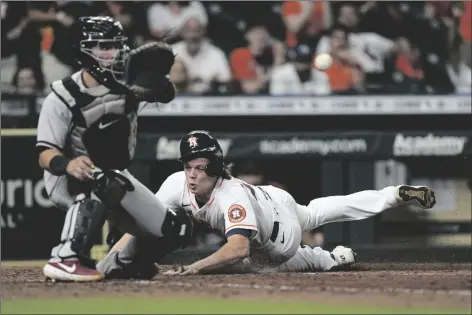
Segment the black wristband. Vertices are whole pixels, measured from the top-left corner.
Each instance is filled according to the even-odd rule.
[[[66,169],[69,162],[67,158],[62,155],[55,155],[50,161],[49,165],[49,169],[50,173],[57,176],[61,176],[66,174],[67,173]]]

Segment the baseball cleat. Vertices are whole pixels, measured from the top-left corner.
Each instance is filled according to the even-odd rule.
[[[403,201],[408,203],[409,202],[416,202],[421,208],[425,209],[429,209],[433,207],[436,203],[435,195],[434,191],[429,188],[425,186],[416,186],[402,185],[397,187],[398,191],[398,198]]]
[[[343,246],[338,246],[331,252],[331,256],[338,264],[338,266],[349,266],[353,264],[359,260],[358,256],[359,255],[350,248]]]
[[[58,282],[80,282],[99,281],[103,279],[103,275],[96,270],[82,266],[79,260],[72,260],[56,262],[48,262],[43,268],[43,273],[45,276],[47,281]]]

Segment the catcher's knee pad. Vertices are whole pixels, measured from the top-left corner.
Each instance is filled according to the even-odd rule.
[[[99,172],[94,178],[94,186],[93,191],[96,196],[110,209],[114,208],[118,206],[125,195],[127,191],[133,191],[134,187],[130,180],[118,171],[106,171],[104,172]]]
[[[94,239],[104,224],[106,219],[107,213],[106,207],[99,201],[86,198],[85,195],[79,195],[74,206],[72,216],[75,216],[74,229],[73,227],[71,238],[71,249],[78,254],[82,254],[87,252],[92,248]]]
[[[171,243],[177,248],[184,248],[190,244],[193,238],[194,232],[194,219],[185,209],[181,208],[175,208],[173,209],[168,209],[164,221],[162,225],[162,233],[165,239]]]

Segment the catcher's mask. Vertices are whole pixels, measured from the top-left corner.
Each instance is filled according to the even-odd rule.
[[[207,165],[205,169],[206,174],[211,177],[222,176],[224,171],[223,151],[217,140],[210,135],[207,131],[192,131],[182,138],[180,142],[180,160],[184,165],[189,161],[200,157],[206,158],[210,161]]]
[[[121,23],[110,17],[98,16],[91,16],[89,17],[80,17],[72,27],[72,33],[74,37],[72,43],[76,61],[84,68],[92,70],[91,73],[98,81],[103,82],[104,80],[103,76],[110,76],[118,82],[124,81],[126,58],[130,49],[127,44],[128,39],[125,35]]]

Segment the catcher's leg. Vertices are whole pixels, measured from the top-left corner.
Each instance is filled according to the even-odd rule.
[[[191,233],[189,238],[177,237],[167,233],[167,236],[158,238],[142,234],[138,232],[135,236],[127,233],[116,243],[104,259],[97,264],[97,269],[107,278],[114,278],[127,279],[131,278],[150,279],[159,271],[156,264],[163,257],[177,249],[185,247],[192,243],[196,235],[205,234],[212,230],[210,226],[204,222],[196,220],[194,217],[188,215],[184,209],[174,209],[170,211],[174,213],[176,218],[186,218],[184,219],[176,219],[180,222],[185,222],[185,220],[189,220],[191,228]],[[118,223],[118,227],[126,231],[130,231],[135,230],[129,224],[125,225]],[[119,223],[123,217],[129,216],[126,213],[121,213],[122,218],[117,218]]]
[[[126,170],[122,172],[115,171],[111,172],[102,172],[98,170],[94,175],[97,185],[93,190],[95,195],[110,209],[115,209],[120,205],[132,217],[138,229],[144,234],[151,237],[162,237],[164,236],[185,242],[191,235],[192,225],[189,218],[183,213],[177,213],[166,206],[145,186],[141,183]]]
[[[312,200],[307,206],[299,205],[295,205],[301,226],[304,231],[309,231],[328,223],[335,222],[362,220],[378,214],[390,208],[402,205],[410,202],[414,202],[419,206],[423,208],[430,208],[435,205],[434,192],[426,187],[417,187],[402,185],[395,187],[391,186],[380,190],[367,190],[344,196],[333,196],[320,198]]]
[[[103,226],[107,213],[104,206],[100,201],[87,198],[83,193],[77,196],[75,203],[71,206],[67,212],[61,236],[61,243],[53,249],[50,261],[43,267],[43,272],[46,277],[54,280],[63,281],[94,281],[101,280],[103,277],[99,272],[93,269],[85,267],[79,260],[79,256],[90,251],[93,245],[93,239]]]
[[[141,279],[152,279],[159,271],[156,264],[160,243],[156,238],[146,238],[133,236],[129,234],[125,234],[104,258],[104,259],[97,264],[97,270],[101,272],[106,278],[123,279],[128,279],[132,278]]]
[[[97,264],[97,270],[101,272],[106,278],[112,278],[127,279],[131,278],[150,279],[159,272],[156,263],[165,256],[175,250],[187,246],[173,237],[160,237],[160,238],[145,236],[133,236],[129,234],[125,234],[114,246],[102,261]],[[186,211],[182,209],[176,211]]]
[[[168,254],[179,248],[185,247],[191,243],[196,235],[205,234],[212,230],[210,226],[204,222],[196,220],[193,216],[187,217],[191,220],[192,232],[191,238],[185,240],[170,236],[160,237],[161,238],[151,237],[139,233],[130,223],[129,225],[130,218],[128,212],[120,212],[114,211],[116,221],[120,230],[131,232],[125,234],[113,247],[103,260],[97,264],[97,269],[107,278],[130,279],[128,278],[151,279],[158,271],[156,263]],[[177,217],[186,216],[185,209],[173,209]],[[135,234],[134,236],[129,233]]]

